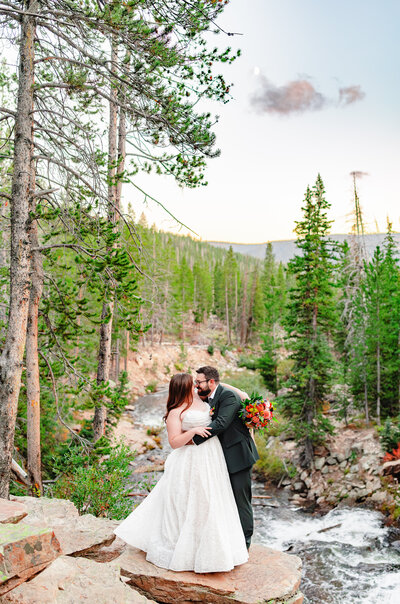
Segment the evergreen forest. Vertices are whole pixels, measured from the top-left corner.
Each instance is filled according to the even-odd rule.
[[[15,493],[65,495],[70,480],[79,495],[100,482],[104,493],[91,503],[93,513],[122,517],[126,510],[119,496],[133,454],[109,437],[129,399],[127,355],[145,343],[187,342],[207,328],[211,318],[218,327],[205,343],[211,359],[215,348],[239,351],[241,365],[260,375],[282,418],[297,440],[304,468],[311,465],[315,448],[334,429],[323,409],[328,402],[345,421],[355,413],[383,428],[387,452],[399,441],[400,381],[400,264],[389,221],[384,242],[370,258],[365,252],[363,217],[354,176],[353,225],[350,241],[340,245],[330,237],[330,208],[320,174],[305,192],[301,220],[294,224],[298,253],[286,266],[275,260],[270,243],[263,261],[217,248],[193,237],[173,234],[149,225],[130,200],[130,191],[151,200],[149,193],[140,189],[135,178],[139,172],[168,176],[184,187],[206,186],[205,167],[219,155],[215,147],[214,116],[197,108],[199,99],[228,103],[231,84],[218,72],[236,60],[239,53],[212,47],[207,35],[227,2],[135,0],[124,2],[16,0],[0,3],[1,34],[14,49],[19,61],[17,73],[2,63],[0,85],[0,498]],[[79,431],[74,428],[75,411],[91,409],[94,415]]]

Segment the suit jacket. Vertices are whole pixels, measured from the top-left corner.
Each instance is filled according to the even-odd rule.
[[[225,457],[229,473],[232,474],[251,467],[259,457],[256,447],[248,429],[241,418],[238,414],[241,406],[240,397],[234,392],[218,384],[212,403],[214,410],[210,427],[212,429],[211,436],[207,438],[196,435],[192,438],[195,444],[200,445],[210,438],[217,436],[220,440]]]

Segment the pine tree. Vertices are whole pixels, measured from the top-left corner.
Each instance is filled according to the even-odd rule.
[[[399,352],[398,348],[400,328],[399,295],[399,270],[395,253],[395,246],[391,231],[391,225],[389,225],[388,232],[384,242],[383,251],[380,246],[376,247],[372,260],[365,265],[365,275],[364,290],[366,302],[366,335],[368,370],[368,380],[370,397],[375,397],[375,410],[378,424],[383,416],[392,415],[397,407],[399,387]]]
[[[297,245],[300,252],[289,264],[289,271],[296,278],[295,285],[290,291],[286,327],[292,352],[290,357],[294,360],[293,375],[288,384],[289,392],[280,398],[282,410],[302,445],[301,464],[305,467],[309,466],[313,457],[313,445],[324,437],[326,431],[331,429],[329,423],[322,417],[322,402],[331,382],[334,360],[329,346],[328,337],[334,316],[333,307],[333,257],[332,244],[328,238],[328,234],[331,222],[327,219],[327,212],[330,206],[326,199],[322,180],[319,174],[313,190],[307,189],[303,211],[303,220],[296,223]]]

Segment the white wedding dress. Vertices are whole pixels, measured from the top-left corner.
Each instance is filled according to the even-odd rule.
[[[186,445],[172,451],[166,460],[164,474],[147,497],[115,530],[115,534],[129,544],[147,553],[146,559],[157,566],[176,571],[193,571],[200,573],[228,571],[248,560],[248,554],[223,452],[218,437],[213,437],[199,446]],[[210,421],[209,406],[203,410],[189,410],[183,415],[182,427],[185,431],[193,427],[209,425]]]

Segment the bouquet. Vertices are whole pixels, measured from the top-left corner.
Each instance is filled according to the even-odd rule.
[[[265,429],[273,418],[273,404],[267,399],[257,393],[253,392],[250,398],[241,401],[242,407],[239,411],[239,414],[248,428],[251,429],[261,430]]]

